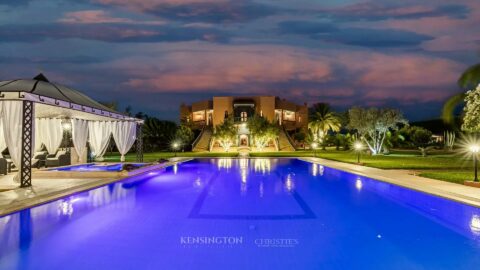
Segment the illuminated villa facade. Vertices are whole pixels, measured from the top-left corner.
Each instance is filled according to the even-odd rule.
[[[238,133],[237,147],[250,147],[249,130],[241,123],[245,123],[251,117],[256,114],[260,116],[265,117],[268,121],[276,123],[282,127],[277,150],[291,151],[295,150],[288,135],[287,131],[302,130],[306,131],[308,123],[308,109],[307,104],[299,105],[281,98],[273,96],[257,96],[245,97],[241,97],[213,97],[212,99],[195,102],[190,105],[181,104],[180,109],[180,118],[182,122],[189,123],[194,130],[202,130],[202,133],[194,144],[194,150],[199,151],[209,151],[215,148],[215,143],[211,139],[212,128],[222,123],[227,117],[233,117],[234,121],[239,126]],[[289,139],[289,142],[284,141]]]

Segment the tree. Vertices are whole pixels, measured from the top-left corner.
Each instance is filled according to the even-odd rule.
[[[275,124],[269,122],[266,118],[256,115],[255,115],[249,119],[247,124],[252,138],[253,143],[258,150],[262,150],[268,145],[270,141],[274,141],[278,137],[279,131],[279,127]]]
[[[480,63],[473,65],[466,69],[461,75],[457,81],[458,86],[463,89],[467,89],[475,87],[480,84]],[[442,117],[445,123],[453,124],[454,120],[454,114],[455,108],[463,102],[465,98],[465,93],[460,93],[455,95],[448,99],[443,108],[442,113]]]
[[[332,112],[329,104],[325,103],[317,103],[310,109],[310,113],[308,127],[312,132],[314,136],[316,141],[323,142],[325,136],[330,130],[336,132],[340,130],[341,126],[341,120],[339,116]]]
[[[182,147],[182,151],[183,150],[185,145],[187,145],[191,143],[194,137],[194,133],[193,132],[189,127],[184,125],[180,125],[179,127],[178,125],[175,135],[175,139],[179,142]]]
[[[410,128],[410,138],[413,144],[420,150],[423,157],[425,157],[427,154],[428,147],[432,140],[432,132],[422,127],[417,127],[415,126]]]
[[[177,127],[176,123],[169,121],[159,120],[158,118],[146,116],[142,131],[143,131],[145,148],[152,151],[157,150],[168,150],[170,147],[170,142],[175,136],[176,131]]]
[[[234,124],[232,117],[225,119],[223,123],[219,125],[216,126],[214,132],[213,137],[222,147],[227,153],[233,144],[236,138],[237,134],[237,128]]]
[[[349,127],[356,130],[361,137],[365,142],[371,151],[373,155],[379,154],[381,152],[386,135],[389,130],[398,130],[398,124],[408,124],[407,120],[403,116],[401,112],[397,110],[385,108],[381,109],[375,108],[365,108],[355,107],[349,110]]]
[[[468,68],[463,72],[458,80],[458,85],[465,89],[466,88],[474,87],[480,84],[480,63],[478,63]]]
[[[465,115],[463,121],[462,130],[469,132],[480,132],[480,85],[478,85],[476,89],[468,91],[466,94],[465,100],[466,104],[464,109]]]

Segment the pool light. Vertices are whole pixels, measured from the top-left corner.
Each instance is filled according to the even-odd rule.
[[[473,156],[474,168],[474,182],[479,182],[478,177],[478,156],[477,158],[479,151],[480,153],[480,146],[477,144],[473,144],[468,147],[468,148],[470,152],[471,152]]]
[[[362,189],[363,185],[362,180],[359,178],[357,178],[355,182],[355,186],[358,191],[360,191]]]
[[[480,216],[476,215],[473,215],[470,223],[470,227],[473,233],[474,232],[476,234],[480,234]]]

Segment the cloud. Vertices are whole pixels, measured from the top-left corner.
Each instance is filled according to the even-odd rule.
[[[390,19],[408,19],[432,17],[441,17],[445,16],[453,18],[465,18],[470,11],[467,6],[458,4],[440,5],[436,6],[432,4],[430,5],[413,5],[389,4],[384,2],[380,3],[378,0],[347,5],[338,8],[326,9],[322,10],[322,15],[319,17],[327,17],[335,20],[356,21],[362,20],[369,21],[374,21]]]
[[[250,21],[276,14],[281,10],[278,7],[254,2],[249,0],[183,0],[165,0],[167,1],[152,0],[140,1],[136,0],[132,1],[122,0],[96,0],[96,2],[106,5],[112,5],[123,6],[133,10],[155,15],[165,19],[189,22],[229,23],[233,23]]]
[[[351,27],[339,28],[331,23],[308,21],[285,21],[279,23],[278,26],[280,33],[287,34],[304,35],[310,38],[331,42],[340,43],[347,45],[361,46],[366,47],[391,47],[414,46],[433,39],[432,37],[414,32],[401,30],[383,29],[355,28]]]
[[[344,28],[339,31],[326,35],[315,35],[314,38],[324,40],[330,42],[335,42],[350,45],[368,47],[372,48],[375,47],[394,47],[413,46],[418,45],[425,41],[432,40],[433,38],[429,36],[407,31],[387,29],[378,29],[356,28]]]
[[[152,58],[126,58],[109,63],[104,69],[111,69],[128,79],[122,83],[130,88],[153,93],[199,93],[206,92],[252,93],[257,94],[266,92],[305,100],[326,98],[343,100],[350,99],[350,104],[364,100],[388,100],[392,98],[398,101],[411,102],[420,99],[430,101],[442,100],[456,90],[455,85],[456,77],[464,66],[454,61],[440,58],[408,53],[399,53],[395,55],[367,52],[348,52],[336,49],[330,49],[319,55],[313,50],[290,47],[266,45],[248,45],[240,46],[213,44],[199,46],[185,43],[185,47],[172,51],[159,52],[160,57]],[[185,49],[192,46],[196,49]]]
[[[349,70],[355,74],[357,78],[354,85],[368,89],[384,89],[388,88],[403,89],[411,89],[413,93],[420,93],[415,90],[424,88],[441,89],[449,89],[450,86],[454,86],[458,75],[464,67],[464,66],[454,61],[446,59],[406,53],[394,55],[390,55],[378,53],[362,54],[363,53],[341,54],[337,60],[348,66]],[[384,92],[384,97],[388,97],[393,91],[386,94]],[[407,92],[399,92],[400,96],[405,93]]]
[[[63,17],[58,20],[59,22],[66,23],[91,24],[116,24],[114,23],[123,24],[140,24],[161,25],[166,23],[162,21],[147,21],[135,20],[128,18],[114,17],[109,14],[111,13],[101,10],[84,10],[80,11],[69,12],[65,13]]]
[[[280,33],[287,34],[304,34],[309,35],[323,33],[329,33],[337,31],[338,29],[334,24],[326,22],[303,21],[301,20],[295,20],[291,21],[284,21],[279,23],[278,26]]]
[[[229,38],[227,33],[211,28],[187,27],[168,25],[157,26],[121,24],[81,24],[62,23],[58,24],[40,24],[30,25],[26,24],[12,25],[4,25],[0,26],[0,36],[2,36],[1,42],[36,42],[43,41],[47,39],[68,39],[75,38],[108,42],[173,42],[199,40],[213,42],[225,42]]]
[[[103,61],[102,59],[95,57],[83,55],[77,55],[79,56],[61,57],[6,57],[0,56],[0,63],[17,64],[86,64],[99,63]]]
[[[8,6],[13,7],[26,6],[33,0],[0,0],[0,6]]]
[[[331,75],[330,64],[306,52],[299,52],[291,48],[277,47],[273,50],[270,46],[239,46],[234,49],[230,46],[214,46],[214,48],[171,52],[163,57],[152,62],[150,59],[125,59],[112,63],[115,68],[121,67],[121,71],[129,74],[130,79],[126,82],[127,86],[154,92],[186,92],[211,90],[222,91],[238,90],[255,92],[273,90],[271,86],[298,81],[309,82],[320,82],[329,80]]]

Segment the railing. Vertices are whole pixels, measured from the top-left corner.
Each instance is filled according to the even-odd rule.
[[[205,125],[204,125],[201,130],[199,134],[192,144],[192,152],[193,150],[196,146],[200,140],[203,134],[206,127]]]

